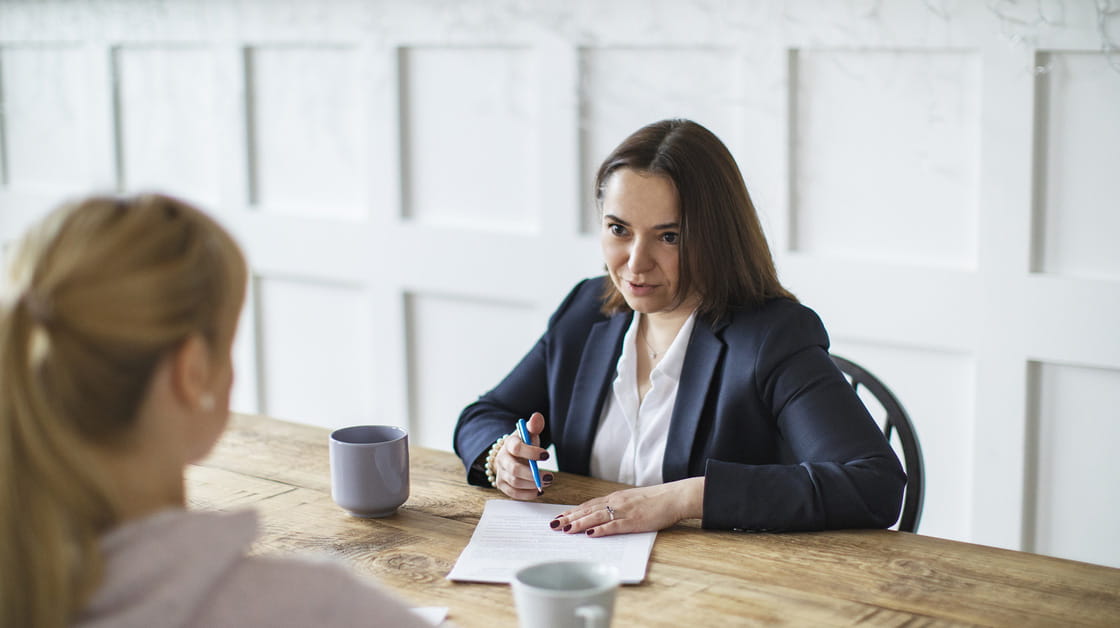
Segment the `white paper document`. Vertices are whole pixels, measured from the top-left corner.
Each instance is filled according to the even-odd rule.
[[[588,560],[615,565],[624,584],[637,584],[643,580],[656,532],[629,534],[596,538],[581,534],[568,534],[551,529],[548,522],[573,506],[504,500],[488,500],[471,540],[446,578],[457,581],[507,583],[512,581],[514,573],[523,566],[540,562],[562,560]]]

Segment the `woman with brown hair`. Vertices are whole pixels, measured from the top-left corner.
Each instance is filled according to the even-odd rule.
[[[6,292],[0,306],[0,626],[191,626],[424,625],[403,606],[357,580],[337,566],[246,555],[258,529],[253,512],[211,513],[185,511],[184,468],[207,454],[226,426],[233,373],[230,354],[248,273],[241,251],[227,232],[199,210],[167,196],[147,195],[133,198],[93,198],[55,210],[25,237],[8,266]]]
[[[579,505],[550,522],[555,530],[597,536],[658,530],[689,518],[700,518],[705,528],[751,530],[805,530],[890,526],[898,516],[906,478],[894,452],[828,354],[829,338],[819,318],[781,285],[757,215],[735,161],[723,143],[705,127],[687,120],[666,120],[643,127],[621,143],[599,167],[595,191],[602,218],[601,241],[607,276],[579,282],[551,318],[546,332],[503,382],[462,411],[453,440],[472,484],[493,486],[516,500],[539,496],[527,461],[546,459],[548,445],[555,445],[560,470],[636,485]],[[527,418],[531,444],[522,442],[514,428],[517,418]],[[545,489],[554,477],[543,473]]]

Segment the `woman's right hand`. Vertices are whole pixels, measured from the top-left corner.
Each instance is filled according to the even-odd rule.
[[[492,464],[495,475],[495,487],[511,498],[519,500],[534,500],[542,494],[537,490],[528,461],[533,460],[542,461],[548,459],[549,455],[546,450],[538,446],[540,442],[539,435],[545,427],[545,419],[541,413],[535,411],[527,422],[531,443],[524,443],[516,431],[505,439]],[[541,470],[540,474],[543,488],[550,486],[553,479],[553,473]]]

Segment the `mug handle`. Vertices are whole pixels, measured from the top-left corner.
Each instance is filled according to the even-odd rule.
[[[575,609],[575,615],[584,620],[584,626],[587,628],[606,628],[608,627],[606,610],[601,606],[582,606]]]

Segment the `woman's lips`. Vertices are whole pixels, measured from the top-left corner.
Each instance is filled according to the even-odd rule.
[[[656,287],[656,285],[648,284],[640,284],[628,281],[627,282],[627,286],[630,292],[635,296],[641,297],[642,296],[646,296],[652,292]]]

